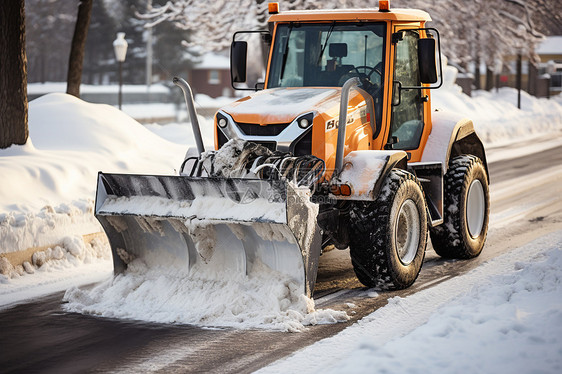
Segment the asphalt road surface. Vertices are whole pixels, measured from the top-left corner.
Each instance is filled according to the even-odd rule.
[[[202,372],[225,373],[250,373],[321,339],[335,334],[386,304],[388,299],[397,295],[403,297],[432,286],[477,267],[481,263],[562,227],[562,169],[562,147],[558,146],[535,154],[490,164],[492,203],[491,226],[485,248],[478,258],[466,261],[449,261],[440,259],[429,246],[421,273],[415,284],[408,289],[394,292],[384,292],[377,298],[367,297],[364,289],[354,276],[347,251],[330,250],[321,257],[315,296],[316,306],[345,310],[345,303],[356,303],[355,313],[349,322],[311,327],[309,331],[302,333],[288,333],[226,329],[207,329],[191,326],[178,326],[109,319],[64,312],[61,308],[62,292],[27,304],[23,304],[0,312],[0,372],[41,373],[102,372],[127,372],[134,373],[151,371],[166,373]]]

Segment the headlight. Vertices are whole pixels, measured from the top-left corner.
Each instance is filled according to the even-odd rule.
[[[224,118],[219,118],[218,122],[218,126],[222,128],[225,128],[227,125],[227,120]]]
[[[304,129],[308,127],[312,123],[306,118],[301,118],[298,122],[299,127],[300,127]]]

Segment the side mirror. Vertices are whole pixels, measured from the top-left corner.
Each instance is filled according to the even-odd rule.
[[[436,50],[435,39],[431,38],[424,38],[418,40],[418,61],[419,65],[420,79],[421,83],[428,84],[437,83],[438,79],[436,61]]]
[[[246,82],[247,51],[247,41],[233,41],[231,45],[231,53],[230,57],[231,67],[231,79],[232,83],[241,83]]]

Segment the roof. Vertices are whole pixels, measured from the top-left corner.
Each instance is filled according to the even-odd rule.
[[[548,36],[543,42],[542,41],[535,52],[539,55],[562,55],[562,36]]]
[[[221,55],[214,53],[208,53],[203,55],[201,61],[194,64],[193,69],[196,70],[203,69],[226,70],[230,69],[230,61],[229,57]]]
[[[330,21],[334,20],[349,21],[413,21],[417,22],[422,21],[431,21],[431,18],[427,12],[414,9],[392,9],[388,12],[380,12],[377,7],[367,9],[342,9],[286,11],[272,15],[269,20],[271,22],[320,21]]]

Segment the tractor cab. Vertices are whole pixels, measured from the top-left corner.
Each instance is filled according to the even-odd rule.
[[[426,22],[431,20],[427,13],[417,10],[389,9],[383,5],[378,9],[346,10],[290,11],[278,13],[278,8],[270,9],[273,13],[269,21],[271,33],[262,39],[270,43],[265,82],[254,87],[269,90],[309,88],[324,89],[331,88],[340,89],[350,78],[359,78],[360,88],[371,97],[363,98],[351,94],[349,111],[359,110],[358,115],[351,115],[350,136],[361,126],[372,141],[359,145],[357,149],[390,149],[407,151],[411,160],[419,161],[423,152],[421,148],[431,131],[429,89],[440,87],[438,81],[436,52],[437,30],[424,28]],[[234,37],[231,53],[232,83],[234,88],[249,89],[240,85],[246,81],[246,64],[248,43],[242,40],[244,33],[239,31]],[[313,136],[311,153],[330,162],[331,137],[317,131]],[[331,121],[330,109],[321,103],[317,103],[316,112],[312,121],[328,131],[337,124],[337,120]],[[369,127],[370,115],[366,108],[368,101],[372,101],[374,125]],[[252,112],[252,96],[244,99],[244,110]],[[232,111],[234,117],[244,115],[238,107]],[[293,119],[297,118],[304,113],[293,113]],[[262,126],[271,124],[257,120]],[[240,122],[233,118],[233,123]]]

